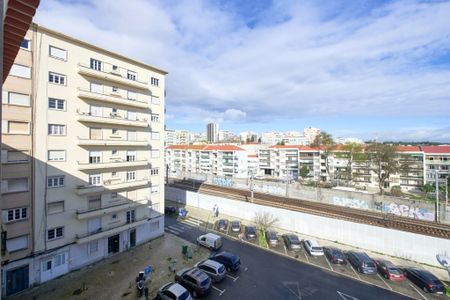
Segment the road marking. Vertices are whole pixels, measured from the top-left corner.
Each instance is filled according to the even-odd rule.
[[[170,228],[166,228],[166,232],[167,231],[175,235],[178,235],[181,234],[175,231],[172,231]]]
[[[285,281],[281,283],[294,295],[300,300],[302,299],[301,293],[300,290],[298,281]],[[289,286],[294,286],[296,290],[296,291],[291,289]]]
[[[183,231],[191,229],[187,227],[186,227],[181,224],[175,224],[171,225],[168,227],[173,228]]]
[[[178,228],[172,225],[171,225],[169,226],[168,227],[168,228],[176,232],[181,233],[185,230],[183,230]]]
[[[391,286],[389,285],[388,284],[383,278],[383,277],[379,275],[381,274],[377,274],[378,276],[385,284],[390,290],[393,290]]]
[[[309,264],[309,259],[306,253],[304,253],[304,255],[306,259],[308,262]]]
[[[361,280],[361,277],[359,275],[349,263],[350,268],[352,269],[354,273],[357,277],[357,278]]]
[[[331,270],[334,271],[334,270],[331,264],[325,256],[324,258],[327,262]]]
[[[227,290],[223,289],[225,290],[221,290],[216,287],[212,285],[211,287],[217,291],[219,292],[219,296],[220,296]]]
[[[286,246],[284,245],[283,245],[285,252],[286,255],[288,255]]]
[[[239,278],[239,276],[235,277],[232,276],[228,274],[225,275],[233,280],[233,282],[236,282]]]
[[[408,282],[408,283],[414,290],[418,292],[420,296],[426,300],[428,300],[415,286]]]
[[[191,219],[185,219],[181,221],[181,222],[190,224],[195,226],[199,226],[204,222],[200,221],[197,221],[197,222]]]
[[[339,291],[337,291],[338,294],[342,299],[347,300],[361,300],[357,298],[346,294]]]

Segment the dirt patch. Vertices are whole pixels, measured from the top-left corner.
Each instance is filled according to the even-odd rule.
[[[171,234],[166,234],[161,237],[128,251],[120,253],[88,267],[70,273],[44,284],[40,285],[8,299],[78,299],[82,300],[87,299],[105,299],[109,300],[118,299],[137,299],[135,284],[135,276],[147,266],[151,266],[153,270],[151,277],[146,283],[151,297],[155,296],[157,291],[163,284],[173,281],[175,271],[185,267],[193,266],[196,262],[209,256],[209,251],[187,242]],[[192,249],[193,259],[186,259],[181,252],[182,245],[187,245]]]

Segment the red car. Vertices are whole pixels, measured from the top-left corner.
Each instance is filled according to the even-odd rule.
[[[402,271],[402,270],[395,266],[392,262],[385,260],[379,259],[381,260],[375,260],[376,265],[379,273],[384,277],[387,279],[394,281],[401,281],[405,280],[405,277]]]

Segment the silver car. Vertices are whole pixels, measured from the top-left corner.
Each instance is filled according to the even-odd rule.
[[[234,221],[231,221],[231,228],[232,232],[239,233],[241,229],[240,228],[240,221],[236,220],[232,220]]]
[[[157,295],[157,299],[166,300],[192,300],[192,298],[190,294],[184,287],[177,283],[171,282],[173,283],[168,283],[163,286],[158,290]]]
[[[210,277],[213,282],[219,282],[223,280],[225,276],[226,272],[226,269],[224,265],[220,263],[213,260],[207,259],[205,260],[200,262],[195,265],[198,268],[204,272]]]

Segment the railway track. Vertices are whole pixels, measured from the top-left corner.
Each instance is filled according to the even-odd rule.
[[[353,222],[366,224],[405,231],[420,234],[442,238],[450,238],[450,226],[445,224],[433,223],[432,222],[397,216],[392,214],[356,209],[329,204],[285,197],[280,196],[254,192],[253,203],[268,206],[292,210],[320,216],[339,219]],[[250,201],[251,191],[218,186],[207,184],[201,184],[194,188],[191,181],[181,181],[174,184],[174,186],[207,194],[214,195],[219,195],[236,200],[243,201]]]

